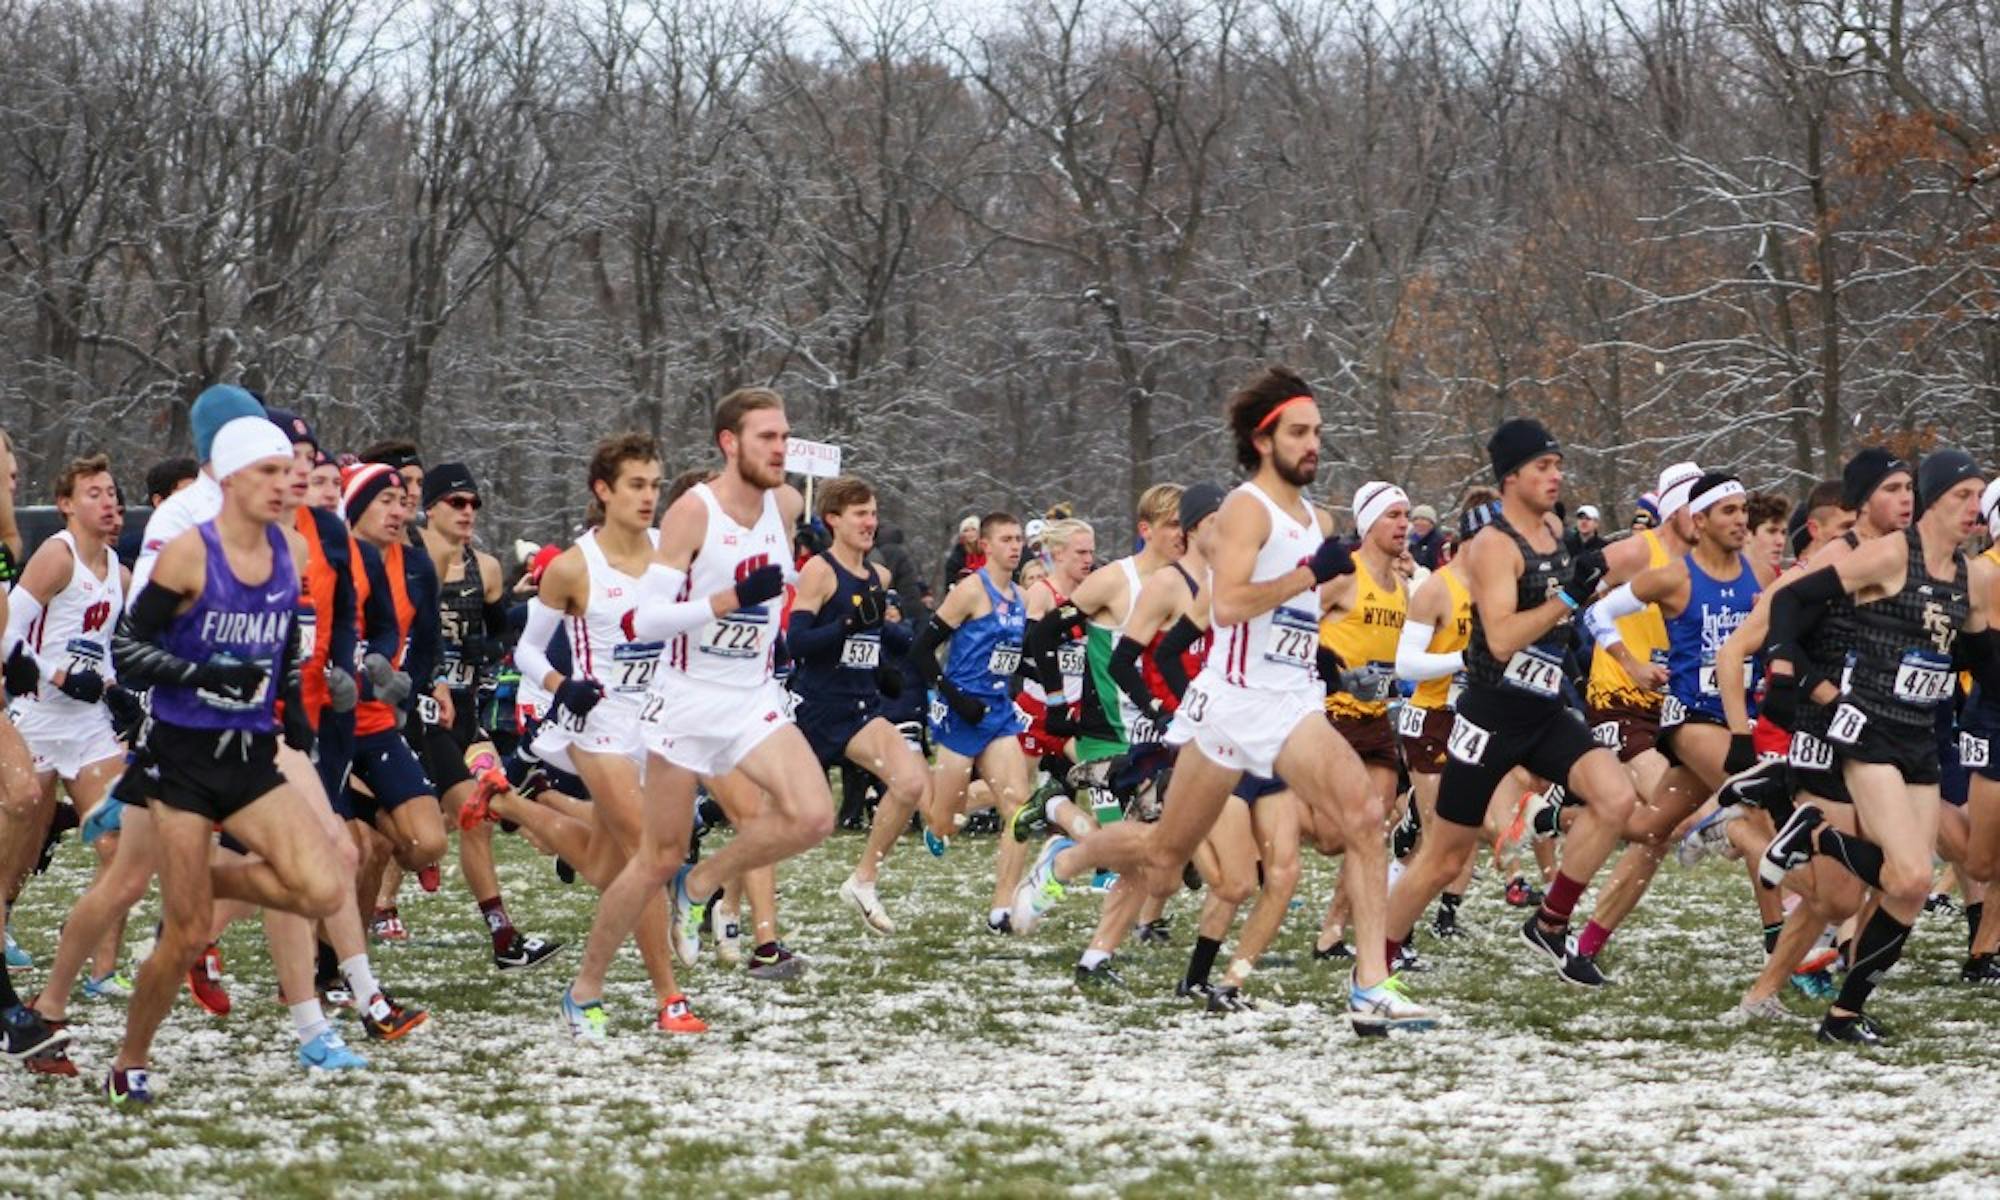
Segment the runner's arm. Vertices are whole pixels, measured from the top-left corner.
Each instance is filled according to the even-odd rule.
[[[1182,615],[1165,633],[1155,654],[1155,666],[1169,690],[1177,698],[1184,695],[1191,681],[1184,669],[1183,657],[1207,632],[1186,615]]]
[[[1406,621],[1399,636],[1395,659],[1395,674],[1408,682],[1423,682],[1455,674],[1463,667],[1463,652],[1438,653],[1429,651],[1429,643],[1435,632],[1435,626],[1414,621]]]

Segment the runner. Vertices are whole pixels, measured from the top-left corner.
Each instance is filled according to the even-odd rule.
[[[292,614],[298,597],[297,550],[280,525],[292,471],[293,447],[272,423],[260,416],[233,419],[216,434],[210,460],[225,501],[219,516],[166,544],[116,639],[119,674],[154,686],[153,719],[147,742],[152,813],[159,839],[163,925],[152,954],[141,967],[128,1008],[125,1038],[106,1078],[106,1096],[116,1104],[149,1102],[153,1096],[147,1065],[152,1037],[185,973],[209,942],[214,898],[239,899],[321,920],[339,908],[338,852],[298,792],[286,784],[277,767],[279,693],[289,700],[283,734],[295,746],[311,744],[298,687],[302,646]],[[209,857],[212,827],[217,823],[258,857],[210,869]]]
[[[462,463],[441,463],[426,471],[422,496],[426,519],[419,536],[438,581],[438,681],[417,699],[418,722],[405,725],[429,781],[460,830],[460,869],[491,939],[493,964],[502,971],[534,968],[561,950],[562,943],[520,933],[506,911],[494,859],[492,824],[462,811],[468,804],[481,811],[507,785],[499,754],[478,723],[478,694],[502,658],[508,623],[503,599],[505,586],[497,558],[473,547],[475,521],[482,502],[475,478]]]
[[[859,860],[837,891],[840,898],[857,910],[866,928],[886,935],[896,928],[876,893],[880,867],[925,802],[929,776],[925,762],[884,715],[885,685],[900,694],[903,679],[883,666],[909,652],[913,641],[908,626],[889,620],[889,571],[868,561],[878,524],[874,490],[860,478],[844,477],[828,481],[818,494],[818,512],[832,534],[829,548],[802,567],[787,626],[787,643],[795,665],[790,687],[800,698],[794,717],[824,769],[845,759],[883,781],[885,789]]]
[[[1917,473],[1918,520],[1901,536],[1881,537],[1783,589],[1773,600],[1767,655],[1774,681],[1798,679],[1804,654],[1797,641],[1811,619],[1845,596],[1853,599],[1851,670],[1826,730],[1860,823],[1857,835],[1827,825],[1817,807],[1800,806],[1765,851],[1762,877],[1772,884],[1819,852],[1839,862],[1875,891],[1879,905],[1858,934],[1848,977],[1818,1030],[1820,1040],[1872,1045],[1886,1040],[1886,1032],[1862,1010],[1873,988],[1900,957],[1910,928],[1929,895],[1937,837],[1940,772],[1933,709],[1951,699],[1955,664],[1972,668],[1982,689],[2000,685],[2000,637],[1987,627],[1986,578],[1973,579],[1959,545],[1978,527],[1982,480],[1970,456],[1948,448],[1925,457]]]
[[[787,716],[788,705],[771,675],[778,607],[792,560],[791,534],[803,507],[802,498],[783,479],[788,424],[779,394],[755,387],[729,393],[718,405],[712,430],[725,464],[715,482],[696,484],[664,513],[657,557],[647,574],[630,638],[668,641],[666,656],[640,713],[647,750],[646,800],[637,850],[602,897],[577,977],[562,999],[564,1012],[577,1036],[600,1041],[606,1034],[601,1002],[604,975],[614,952],[633,929],[651,894],[670,882],[674,949],[685,962],[698,955],[704,911],[726,881],[809,849],[825,839],[834,825],[830,789],[809,744]],[[685,862],[699,777],[726,775],[739,768],[768,798],[757,818],[740,823],[728,845],[694,865]]]
[[[1024,597],[1009,581],[1021,555],[1023,532],[1017,517],[996,511],[980,521],[978,543],[982,565],[956,583],[916,639],[910,654],[919,674],[936,693],[929,718],[936,751],[925,837],[934,855],[944,853],[943,833],[952,830],[975,766],[991,791],[1004,830],[996,862],[996,885],[986,924],[989,933],[1004,934],[1015,930],[1008,906],[1026,859],[1025,849],[1011,831],[1016,810],[1028,800],[1031,767],[1015,735],[1021,731],[1021,720],[1008,695],[1008,682],[1020,668],[1027,618]],[[948,640],[948,658],[941,666],[936,652]]]
[[[1324,694],[1314,664],[1318,605],[1313,589],[1353,569],[1352,551],[1332,538],[1303,495],[1317,474],[1321,424],[1318,403],[1303,379],[1283,368],[1268,368],[1233,393],[1226,409],[1239,463],[1253,476],[1231,494],[1219,513],[1211,566],[1214,654],[1191,685],[1168,733],[1168,743],[1183,746],[1159,823],[1118,822],[1079,841],[1053,838],[1015,894],[1014,923],[1026,934],[1064,894],[1064,881],[1099,867],[1115,870],[1155,896],[1169,895],[1245,772],[1283,777],[1317,818],[1340,831],[1354,860],[1353,903],[1362,945],[1349,990],[1348,1015],[1358,1034],[1374,1035],[1435,1024],[1433,1014],[1410,1001],[1389,974],[1382,933],[1387,852],[1381,836],[1385,812],[1365,787],[1356,755],[1322,717]]]
[[[1584,807],[1566,836],[1560,867],[1540,907],[1522,927],[1523,940],[1552,959],[1565,980],[1592,985],[1595,966],[1570,954],[1565,942],[1571,912],[1591,878],[1614,848],[1635,804],[1631,779],[1611,752],[1593,742],[1589,728],[1563,698],[1563,666],[1571,639],[1570,616],[1593,597],[1605,563],[1590,551],[1573,561],[1547,521],[1560,495],[1563,476],[1561,446],[1534,420],[1515,419],[1502,424],[1487,446],[1503,500],[1489,531],[1474,538],[1459,559],[1473,599],[1473,619],[1466,659],[1468,680],[1447,745],[1448,756],[1438,790],[1437,815],[1389,897],[1389,951],[1396,954],[1433,898],[1461,874],[1483,824],[1495,790],[1518,765],[1584,799]]]
[[[1959,722],[1959,758],[1971,775],[1967,811],[1971,827],[1966,869],[1973,877],[1991,884],[2000,879],[2000,692],[1975,686],[1965,703]],[[1968,916],[1975,935],[1961,976],[1968,982],[2000,987],[2000,903],[1968,904]],[[2000,478],[1986,487],[1979,503],[1989,536],[1995,542],[1971,566],[1987,599],[1986,621],[1989,628],[2000,628]]]
[[[1647,570],[1594,604],[1585,614],[1586,626],[1600,638],[1616,636],[1614,621],[1656,605],[1667,630],[1668,691],[1661,707],[1658,746],[1669,765],[1646,805],[1637,806],[1624,834],[1628,845],[1598,898],[1596,907],[1577,940],[1573,958],[1591,962],[1646,892],[1676,828],[1729,776],[1749,770],[1758,760],[1751,738],[1730,734],[1717,679],[1722,644],[1745,619],[1776,573],[1765,558],[1749,555],[1748,493],[1736,476],[1710,471],[1693,485],[1686,504],[1697,536],[1694,549],[1675,562]],[[1581,980],[1603,977],[1599,971],[1575,971]],[[1755,671],[1750,672],[1749,690],[1755,691]]]
[[[32,831],[27,818],[35,803],[33,758],[4,709],[0,705],[0,822],[0,834],[0,862],[12,861],[12,848],[27,841]],[[37,1055],[54,1058],[72,1038],[66,1027],[48,1022],[17,995],[9,970],[0,970],[0,1056],[17,1062]],[[0,699],[37,694],[40,684],[39,667],[34,658],[23,652],[5,657],[0,679]],[[0,445],[0,494],[12,495],[11,454]],[[0,581],[0,618],[10,619],[10,581]],[[16,881],[11,875],[0,882],[10,890]]]
[[[641,776],[645,761],[639,716],[659,668],[665,640],[638,637],[632,625],[659,536],[652,527],[662,486],[659,447],[650,436],[624,433],[598,443],[586,476],[599,522],[545,566],[514,656],[524,679],[549,697],[548,715],[530,749],[535,758],[574,772],[592,800],[586,814],[524,799],[508,790],[475,794],[463,818],[480,818],[482,803],[549,841],[553,849],[602,891],[618,879],[641,840],[643,806]],[[644,902],[633,932],[655,993],[659,1031],[696,1034],[707,1030],[676,983],[669,946],[666,897],[657,891]],[[558,670],[546,650],[560,637],[572,650],[566,670]],[[602,1007],[586,1010],[600,1021]]]

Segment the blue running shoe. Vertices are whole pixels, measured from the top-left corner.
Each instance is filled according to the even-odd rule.
[[[101,978],[85,978],[84,991],[87,998],[92,1000],[125,999],[129,998],[132,992],[132,980],[122,972],[114,972]]]
[[[922,834],[925,846],[933,857],[943,857],[948,850],[949,844],[947,840],[938,836],[926,828]]]
[[[150,1104],[155,1098],[150,1086],[149,1071],[144,1067],[124,1068],[113,1067],[107,1074],[105,1092],[107,1099],[115,1106],[143,1105]]]
[[[368,1068],[367,1060],[350,1049],[335,1031],[328,1029],[298,1048],[297,1055],[300,1063],[304,1068],[334,1071],[359,1070]]]
[[[671,938],[675,955],[683,965],[693,965],[698,959],[701,947],[701,930],[706,918],[708,904],[706,896],[698,903],[688,893],[686,883],[694,865],[684,863],[677,871],[668,889],[671,912]]]
[[[1056,837],[1047,842],[1031,869],[1016,888],[1011,913],[1013,932],[1023,935],[1031,933],[1039,921],[1067,894],[1065,885],[1055,874],[1054,861],[1059,853],[1075,844],[1072,838]]]
[[[562,1013],[574,1037],[587,1042],[602,1044],[608,1039],[608,1019],[603,1009],[601,1000],[579,1003],[574,999],[570,989],[566,988],[562,997]]]
[[[10,927],[5,930],[4,947],[6,967],[11,972],[25,971],[33,968],[35,960],[16,942]]]

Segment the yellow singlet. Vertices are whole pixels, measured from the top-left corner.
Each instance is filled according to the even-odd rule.
[[[1393,685],[1395,651],[1407,613],[1407,593],[1399,576],[1392,589],[1380,586],[1357,556],[1356,561],[1356,593],[1352,607],[1339,619],[1321,621],[1320,643],[1337,655],[1350,671],[1368,667],[1367,696],[1330,691],[1325,705],[1329,714],[1340,718],[1367,718],[1386,714]]]
[[[1593,656],[1586,692],[1586,702],[1593,708],[1634,708],[1649,712],[1659,709],[1662,693],[1640,688],[1611,654],[1600,649]],[[1616,625],[1621,641],[1638,662],[1653,661],[1664,665],[1669,645],[1663,617],[1657,605],[1649,605],[1642,612],[1618,619]],[[1667,565],[1669,557],[1655,530],[1643,530],[1640,534],[1646,541],[1649,552],[1647,569]]]

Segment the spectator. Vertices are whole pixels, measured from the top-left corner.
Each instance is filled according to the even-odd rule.
[[[1601,550],[1607,542],[1602,533],[1602,517],[1596,506],[1587,504],[1579,507],[1574,528],[1565,537],[1570,555],[1574,556],[1593,550]]]
[[[945,563],[944,577],[948,586],[956,584],[959,580],[983,567],[985,561],[983,553],[978,550],[978,541],[980,521],[977,515],[964,517],[960,524],[957,537]]]
[[[902,597],[910,597],[912,604],[929,589],[919,575],[914,557],[907,547],[904,533],[900,528],[878,529],[873,558],[890,572],[890,590]],[[928,609],[910,613],[914,624],[920,624]]]
[[[1416,564],[1427,571],[1434,570],[1439,565],[1438,552],[1444,540],[1442,532],[1438,527],[1436,509],[1428,504],[1419,504],[1411,510],[1408,537],[1409,551]]]

